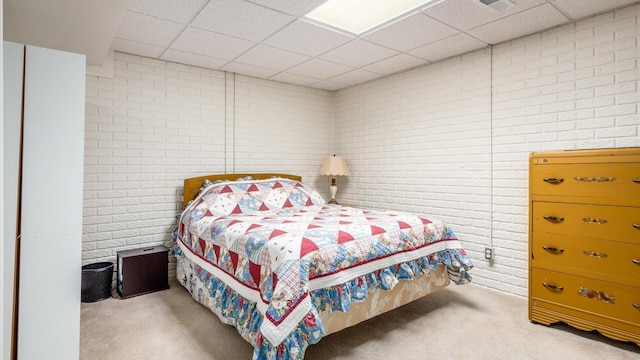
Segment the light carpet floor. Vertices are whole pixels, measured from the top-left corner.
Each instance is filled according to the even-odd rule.
[[[402,307],[356,326],[328,336],[308,348],[304,359],[504,359],[640,359],[640,346],[632,343],[613,341],[597,333],[580,331],[563,324],[547,326],[530,323],[527,318],[527,300],[470,284],[462,286],[453,285]],[[88,360],[117,359],[176,359],[201,360],[252,359],[252,347],[230,326],[222,324],[214,314],[193,300],[188,292],[173,280],[170,289],[128,299],[111,298],[97,303],[82,303],[80,358]]]

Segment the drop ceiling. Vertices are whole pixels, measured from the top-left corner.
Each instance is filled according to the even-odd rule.
[[[499,12],[473,0],[451,0],[435,1],[373,30],[359,36],[318,25],[304,18],[305,14],[322,4],[325,0],[124,0],[124,9],[120,13],[120,21],[108,45],[117,51],[321,89],[338,90],[471,51],[551,28],[638,2],[634,0],[510,0],[513,5]],[[43,1],[29,0],[5,0],[5,39],[7,39],[7,6],[22,6],[26,3],[77,3],[72,0]],[[102,24],[100,19],[92,19],[90,28],[114,28],[113,17],[107,17],[109,24]],[[65,26],[63,20],[58,20],[58,26]],[[94,16],[102,12],[97,7]],[[35,5],[30,11],[38,11]],[[78,15],[69,14],[70,19]]]

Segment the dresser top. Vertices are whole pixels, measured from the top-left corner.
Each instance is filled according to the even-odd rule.
[[[535,152],[530,153],[530,161],[532,165],[542,165],[556,163],[621,163],[640,162],[640,147],[635,147],[631,148],[603,149],[575,150]]]
[[[568,150],[554,151],[532,152],[530,157],[569,157],[602,156],[613,156],[636,155],[640,155],[640,147],[631,147],[629,148],[610,148],[606,149]]]

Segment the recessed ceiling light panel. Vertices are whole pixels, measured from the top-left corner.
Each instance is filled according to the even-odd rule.
[[[402,1],[396,0],[329,0],[306,15],[305,17],[315,21],[321,23],[356,34],[360,34],[387,22],[411,11],[425,6],[430,3],[437,3],[443,0],[406,0]]]

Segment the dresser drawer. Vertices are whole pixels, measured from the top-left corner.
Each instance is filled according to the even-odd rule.
[[[537,165],[531,166],[530,177],[531,195],[552,195],[557,196],[614,198],[621,197],[637,199],[636,204],[640,204],[640,163],[623,164],[617,163],[606,163],[602,164],[559,164]]]
[[[626,243],[554,234],[533,232],[531,251],[532,267],[551,267],[557,269],[561,267],[571,268],[573,272],[590,276],[597,276],[598,278],[614,280],[621,283],[640,286],[640,244]]]
[[[592,238],[598,238],[625,242],[640,243],[640,208],[636,207],[605,206],[599,205],[589,205],[532,201],[532,232],[542,232]]]
[[[614,318],[632,324],[640,324],[640,288],[627,286],[556,272],[540,269],[532,269],[531,288],[531,297],[559,304],[591,313],[596,313],[602,316]]]

